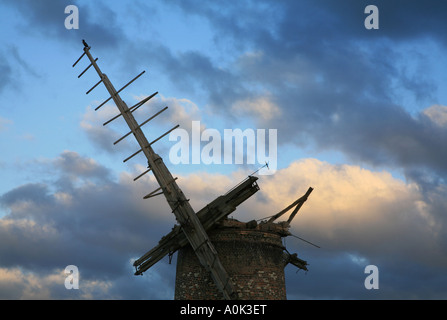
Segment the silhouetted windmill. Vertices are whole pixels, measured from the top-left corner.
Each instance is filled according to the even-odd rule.
[[[141,148],[125,159],[124,163],[141,152],[147,157],[148,169],[136,177],[133,181],[152,171],[160,187],[144,196],[145,199],[163,194],[171,208],[179,224],[174,227],[172,231],[162,238],[158,245],[134,262],[136,270],[135,275],[142,274],[166,255],[171,255],[179,249],[187,245],[191,246],[200,263],[210,275],[216,286],[225,299],[237,299],[238,295],[229,275],[226,271],[213,244],[208,237],[207,231],[214,228],[243,202],[259,190],[257,183],[258,178],[250,174],[246,179],[223,195],[217,198],[196,213],[182,191],[176,183],[177,178],[173,177],[160,156],[153,150],[152,145],[178,127],[177,125],[153,141],[149,142],[142,131],[141,127],[160,114],[169,107],[164,108],[140,124],[134,119],[133,112],[157,94],[156,92],[129,108],[118,94],[142,75],[146,71],[142,72],[117,91],[108,78],[100,69],[90,52],[91,47],[83,40],[84,52],[78,60],[74,63],[73,68],[86,55],[91,63],[78,75],[79,79],[92,65],[101,79],[85,93],[88,94],[102,82],[110,94],[109,98],[96,107],[95,111],[112,99],[118,108],[119,114],[104,123],[105,125],[122,116],[129,127],[129,132],[113,143],[117,144],[132,133]],[[287,252],[284,258],[285,263],[292,263],[305,270],[306,262]],[[295,210],[294,215],[313,189],[311,188],[295,205],[299,205]],[[272,218],[271,222],[281,215]],[[290,217],[288,222],[289,224],[293,216]]]

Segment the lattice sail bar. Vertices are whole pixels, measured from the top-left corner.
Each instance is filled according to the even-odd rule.
[[[155,93],[148,97],[142,100],[133,106],[129,108],[128,112],[133,112],[135,111],[149,100],[157,94],[159,93],[157,92],[155,92]],[[108,124],[122,115],[123,114],[119,114],[117,115],[104,123],[103,122],[103,126],[107,125]]]
[[[149,118],[143,122],[144,123],[139,124],[137,128],[139,128],[146,124],[147,123],[151,120],[153,119],[167,109],[168,108],[167,106],[161,110],[154,115]],[[114,144],[116,144],[121,141],[132,133],[134,131],[130,131],[125,135],[114,142]]]
[[[137,79],[143,74],[146,72],[144,71],[142,71],[142,72],[130,81],[115,93],[113,94],[116,96],[123,90]],[[101,104],[95,108],[95,112],[96,111],[113,98],[113,95],[110,96],[110,97]]]

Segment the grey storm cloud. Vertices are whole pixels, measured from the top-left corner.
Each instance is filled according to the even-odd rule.
[[[164,199],[159,197],[146,201],[141,196],[157,187],[151,176],[137,182],[132,181],[134,174],[122,172],[118,180],[105,168],[92,159],[71,151],[64,151],[58,157],[39,162],[53,172],[42,182],[21,185],[0,196],[0,204],[8,213],[0,219],[0,298],[44,298],[145,299],[173,299],[176,256],[168,266],[168,258],[163,259],[141,277],[134,277],[131,262],[152,248],[164,234],[170,231],[175,220]],[[385,173],[374,173],[359,167],[332,165],[313,159],[296,162],[273,176],[264,177],[259,180],[261,191],[235,212],[234,217],[243,221],[270,216],[312,184],[316,190],[302,209],[291,230],[293,234],[318,244],[322,248],[315,248],[293,237],[288,237],[284,245],[310,263],[309,273],[298,272],[291,266],[286,267],[288,299],[431,298],[445,296],[444,273],[446,262],[444,251],[447,241],[444,236],[445,218],[442,214],[447,206],[442,188],[427,202],[415,186],[407,185]],[[224,192],[236,181],[237,174],[231,177],[206,174],[193,174],[178,180],[196,210]],[[77,265],[81,273],[81,290],[71,293],[63,287],[64,276],[62,272],[67,265]],[[381,273],[381,290],[376,292],[365,290],[363,282],[365,278],[364,269],[366,264],[378,265]],[[420,277],[429,274],[426,280],[431,289],[426,289]],[[39,278],[40,286],[33,285],[35,278]]]
[[[350,158],[372,164],[402,169],[406,172],[424,172],[445,177],[447,170],[447,150],[444,146],[447,136],[447,130],[425,116],[424,110],[432,104],[443,104],[436,100],[436,91],[444,89],[432,79],[425,63],[428,56],[416,43],[433,40],[441,50],[445,50],[446,36],[444,32],[447,23],[441,14],[444,3],[429,1],[423,4],[413,1],[378,1],[376,4],[380,11],[380,29],[372,32],[364,28],[366,1],[311,1],[257,2],[257,6],[248,6],[251,1],[231,3],[223,10],[215,3],[199,4],[185,0],[178,5],[186,12],[204,17],[215,29],[216,40],[223,38],[254,54],[240,56],[235,63],[226,67],[224,75],[220,68],[196,52],[182,55],[196,55],[195,68],[189,68],[188,77],[203,85],[214,110],[233,115],[231,105],[238,100],[255,96],[261,88],[269,93],[270,100],[280,108],[281,116],[273,118],[264,125],[274,128],[282,128],[278,134],[279,143],[293,143],[303,147],[313,142],[317,149],[341,151]],[[412,115],[398,97],[403,92],[420,107],[418,113]],[[406,64],[410,53],[417,71],[410,71]],[[238,95],[230,90],[220,90],[228,87],[239,88]],[[408,52],[408,47],[417,48]]]
[[[144,191],[142,187],[155,188],[152,182],[138,185],[130,179],[118,182],[111,179],[108,170],[91,159],[82,157],[74,152],[66,151],[57,158],[45,164],[53,170],[54,182],[32,183],[20,186],[0,196],[0,204],[9,213],[0,219],[0,268],[21,268],[21,270],[31,270],[42,277],[58,270],[63,270],[68,265],[76,265],[82,272],[82,277],[87,282],[103,281],[113,283],[112,287],[107,290],[109,295],[116,290],[115,295],[103,297],[131,298],[115,286],[121,281],[124,287],[126,282],[133,283],[137,287],[141,285],[133,274],[131,260],[137,258],[155,245],[164,232],[169,232],[174,222],[171,216],[163,215],[166,211],[165,204],[159,200],[154,200],[149,204],[142,199]],[[169,283],[176,268],[172,267],[170,272],[155,267],[151,277],[158,281]],[[140,280],[145,283],[150,282],[150,277]],[[58,286],[54,284],[54,288],[63,288],[63,282]],[[153,224],[157,224],[157,230],[153,230]],[[145,292],[149,297],[155,293]],[[57,292],[53,292],[53,297],[57,296]],[[62,178],[66,183],[59,183]],[[123,276],[127,281],[119,279]],[[161,261],[162,265],[168,261]],[[98,292],[97,298],[102,295]]]
[[[51,1],[51,0],[34,1],[30,0],[18,1],[12,1],[8,0],[3,3],[16,9],[22,18],[18,23],[26,32],[36,32],[46,36],[54,36],[59,40],[63,41],[70,40],[80,41],[81,38],[86,38],[93,42],[99,47],[105,47],[116,46],[123,37],[123,33],[116,23],[116,14],[101,2],[95,3],[97,11],[92,11],[90,5],[80,5],[78,1],[74,0]],[[73,29],[68,33],[64,26],[64,21],[68,14],[65,14],[65,8],[69,5],[76,5],[79,10],[79,20],[80,28],[77,30]]]
[[[9,64],[8,60],[3,52],[0,51],[0,92],[4,90],[4,88],[14,82],[12,78],[12,73],[13,71],[10,64]]]
[[[278,55],[287,55],[293,51],[280,49],[293,49],[293,45],[312,46],[324,45],[321,40],[338,41],[350,38],[365,39],[384,37],[397,41],[426,37],[431,37],[444,42],[447,38],[443,31],[447,26],[443,14],[447,5],[434,0],[428,0],[422,5],[417,1],[396,0],[391,2],[384,0],[373,1],[380,11],[380,32],[374,33],[369,32],[363,27],[365,18],[364,10],[371,1],[361,0],[352,0],[338,1],[322,0],[317,2],[309,0],[295,1],[291,0],[278,2],[270,1],[240,1],[226,4],[224,9],[217,3],[198,4],[194,1],[189,0],[178,3],[170,0],[170,4],[179,6],[188,13],[208,17],[214,26],[218,28],[221,36],[230,36],[236,42],[259,45],[263,43],[273,51],[278,51]],[[284,47],[272,47],[269,39],[277,44],[283,41]]]

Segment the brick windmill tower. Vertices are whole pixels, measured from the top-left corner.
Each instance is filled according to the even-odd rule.
[[[259,190],[256,177],[251,175],[226,193],[220,196],[199,211],[195,212],[174,178],[159,155],[153,150],[152,145],[178,127],[177,125],[159,137],[149,142],[141,129],[144,125],[167,109],[167,106],[140,124],[136,121],[132,113],[157,94],[156,92],[129,108],[118,94],[142,75],[144,71],[117,91],[108,78],[100,69],[90,52],[91,47],[83,40],[84,54],[73,64],[73,68],[86,55],[91,62],[78,77],[79,79],[92,65],[101,79],[85,94],[88,94],[102,82],[110,94],[109,98],[99,105],[96,111],[112,98],[120,113],[103,124],[105,125],[122,116],[131,131],[113,143],[117,144],[132,133],[141,148],[122,161],[127,161],[141,152],[147,158],[148,169],[135,178],[135,180],[152,171],[160,187],[144,196],[145,200],[163,193],[175,216],[178,224],[173,227],[172,231],[162,238],[156,246],[134,262],[136,270],[135,275],[140,275],[164,257],[170,256],[178,250],[175,299],[286,299],[284,267],[289,263],[307,271],[307,262],[298,258],[296,254],[290,254],[282,244],[282,238],[291,234],[288,230],[291,221],[313,190],[309,188],[305,195],[299,198],[291,205],[269,219],[259,223],[255,220],[246,223],[226,218],[238,206]],[[292,208],[295,208],[287,221],[276,223],[275,220]]]

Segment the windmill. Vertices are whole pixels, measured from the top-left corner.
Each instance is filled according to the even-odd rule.
[[[145,71],[139,74],[120,89],[116,90],[106,74],[102,72],[97,63],[98,58],[94,59],[90,51],[91,47],[83,39],[84,51],[73,65],[74,68],[85,55],[91,63],[79,74],[78,79],[93,66],[99,76],[100,80],[90,89],[85,93],[88,94],[102,82],[111,96],[95,108],[96,111],[112,99],[119,110],[119,114],[104,123],[105,126],[121,116],[131,130],[113,143],[116,144],[132,134],[140,146],[138,150],[122,161],[125,162],[142,152],[147,159],[148,169],[133,179],[135,181],[152,171],[159,185],[157,189],[147,194],[142,198],[147,199],[163,194],[172,210],[178,223],[168,234],[161,239],[157,245],[134,262],[136,271],[134,275],[140,275],[164,257],[169,256],[181,248],[190,245],[202,266],[211,277],[217,288],[222,294],[225,299],[237,299],[238,295],[230,277],[221,262],[219,255],[209,237],[207,232],[215,227],[241,204],[259,190],[257,182],[258,178],[251,175],[223,195],[217,198],[200,210],[195,212],[174,178],[159,155],[152,148],[153,144],[180,126],[175,126],[157,138],[149,142],[141,129],[144,125],[167,109],[166,107],[139,124],[133,116],[133,112],[159,93],[157,91],[129,108],[121,98],[119,93],[141,76]],[[306,262],[287,253],[284,260],[288,263],[292,263],[301,268],[305,268]],[[296,203],[302,204],[311,192],[310,188],[306,196]],[[273,221],[276,217],[272,217]]]

